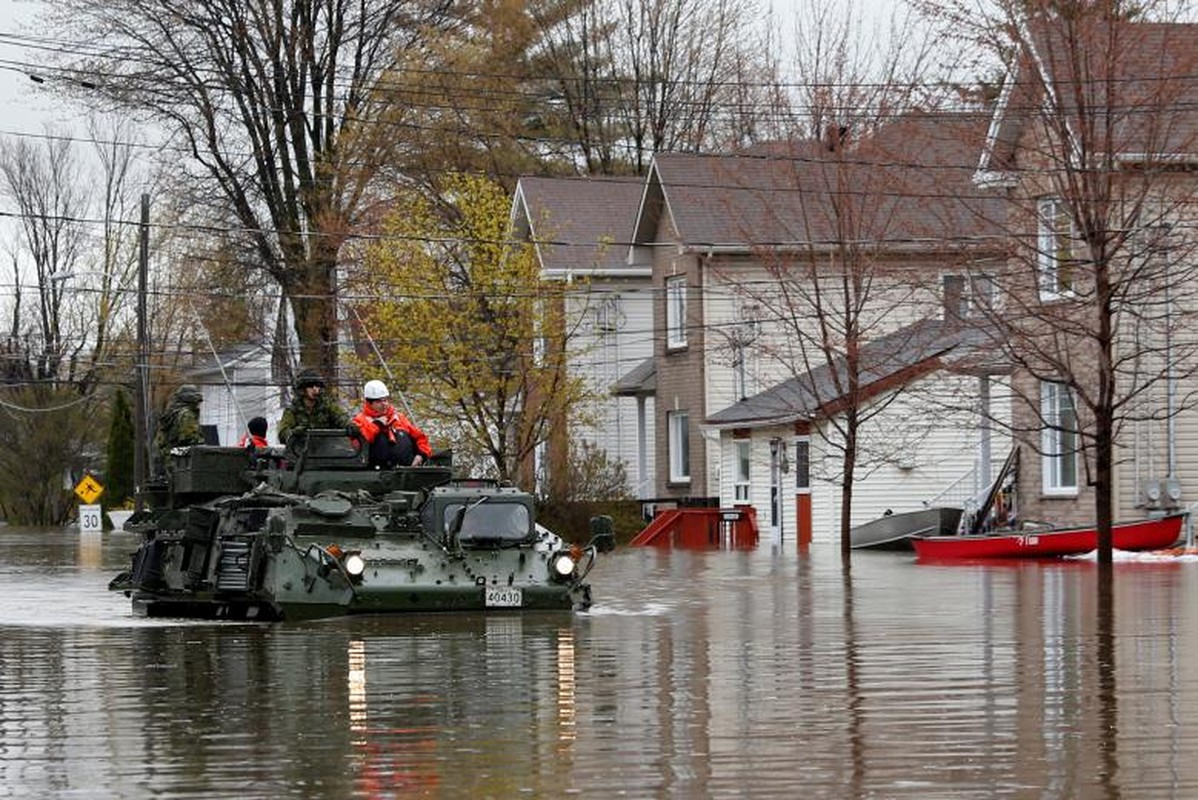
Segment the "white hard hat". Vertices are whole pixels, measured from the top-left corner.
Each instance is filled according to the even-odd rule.
[[[381,380],[370,380],[365,384],[363,393],[366,400],[371,400],[389,397],[390,393],[386,385]]]

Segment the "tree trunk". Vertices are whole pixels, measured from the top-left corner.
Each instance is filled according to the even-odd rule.
[[[337,298],[335,280],[336,268],[335,259],[310,261],[303,272],[285,289],[295,318],[295,329],[300,347],[300,364],[319,370],[332,384],[336,381],[338,362]]]
[[[855,408],[851,408],[846,416],[846,427],[845,448],[843,454],[843,481],[841,511],[840,519],[841,523],[840,539],[842,560],[847,562],[850,558],[851,546],[851,539],[850,526],[855,468],[857,457],[857,432],[858,422]]]

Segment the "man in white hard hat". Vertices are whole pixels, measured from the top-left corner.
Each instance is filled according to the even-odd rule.
[[[419,466],[431,456],[432,452],[427,436],[403,414],[397,411],[390,401],[390,393],[386,385],[381,380],[369,380],[363,388],[363,409],[352,419],[369,449],[369,463],[373,466],[392,468],[399,466]]]

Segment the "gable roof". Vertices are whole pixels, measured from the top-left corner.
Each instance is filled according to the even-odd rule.
[[[512,223],[514,236],[533,241],[542,268],[549,276],[586,273],[648,275],[648,269],[627,263],[627,244],[643,189],[643,178],[634,177],[596,176],[592,177],[521,177],[513,199]]]
[[[861,384],[867,398],[880,395],[936,370],[951,367],[960,371],[970,367],[985,372],[997,372],[1000,366],[985,363],[986,356],[993,357],[996,332],[984,323],[964,325],[960,320],[924,319],[867,343],[861,349]],[[715,428],[752,427],[813,420],[833,415],[844,409],[845,397],[836,387],[844,384],[844,365],[841,359],[834,370],[825,363],[802,376],[793,377],[751,397],[742,400],[708,418],[705,425]]]
[[[808,140],[726,155],[663,153],[654,156],[634,235],[634,243],[652,243],[664,216],[684,246],[696,250],[717,249],[748,252],[762,247],[805,248],[849,239],[892,249],[952,249],[986,243],[989,237],[1001,237],[1004,207],[1000,200],[978,191],[971,181],[988,120],[980,115],[915,113],[897,119],[857,141],[834,147]]]
[[[1020,51],[1004,81],[1003,92],[991,122],[976,177],[980,183],[1015,167],[1015,145],[1028,123],[1046,114],[1069,125],[1073,132],[1088,119],[1104,121],[1087,139],[1090,147],[1105,146],[1110,154],[1135,162],[1150,158],[1198,160],[1198,23],[1115,22],[1100,20],[1040,20],[1034,21],[1019,32]],[[1105,145],[1100,138],[1110,136]]]

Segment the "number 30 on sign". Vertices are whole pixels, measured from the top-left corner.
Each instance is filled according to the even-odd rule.
[[[103,529],[102,516],[102,507],[97,504],[91,505],[82,503],[79,507],[79,524],[81,533],[101,533]]]

